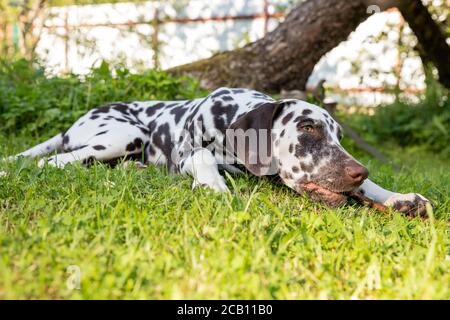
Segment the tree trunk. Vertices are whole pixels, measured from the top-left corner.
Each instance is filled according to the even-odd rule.
[[[170,73],[189,75],[199,78],[203,87],[213,89],[222,86],[234,86],[247,87],[267,92],[279,92],[283,89],[288,90],[305,90],[307,81],[315,66],[322,56],[347,38],[352,31],[372,13],[370,9],[383,10],[398,5],[400,1],[386,0],[307,0],[293,9],[282,23],[274,30],[261,39],[242,48],[218,54],[210,58],[170,69]],[[448,50],[448,45],[439,38],[433,42],[435,27],[439,28],[430,17],[431,21],[413,23],[415,32],[423,32],[427,25],[433,25],[433,32],[426,37],[420,36],[419,41],[423,38],[429,43],[435,44],[431,48],[430,57],[435,57],[434,62],[445,79],[450,64],[440,63],[449,57],[448,53],[442,57],[437,54],[445,45]],[[406,11],[405,17],[407,21],[412,20],[416,21],[414,14],[416,7],[422,6],[421,0],[402,0]]]

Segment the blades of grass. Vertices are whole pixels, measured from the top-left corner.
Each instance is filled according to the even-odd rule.
[[[247,202],[245,207],[244,212],[247,212],[250,206],[252,200],[254,196],[258,189],[258,185],[256,185],[253,189]]]

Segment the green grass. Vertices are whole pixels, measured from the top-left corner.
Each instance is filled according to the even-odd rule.
[[[87,169],[80,166],[68,166],[64,171],[52,168],[38,169],[34,161],[24,160],[9,164],[1,163],[0,168],[8,173],[0,179],[0,299],[54,298],[75,299],[98,298],[169,299],[176,298],[307,299],[320,298],[343,299],[357,298],[362,299],[450,299],[448,220],[450,216],[450,161],[421,151],[409,149],[389,152],[410,169],[393,174],[389,166],[380,164],[366,156],[362,159],[371,170],[371,179],[385,186],[403,192],[419,192],[436,202],[435,220],[409,219],[397,213],[382,214],[355,204],[337,209],[328,209],[283,187],[249,176],[227,178],[232,194],[217,194],[204,190],[190,191],[191,179],[187,177],[168,175],[160,168],[151,167],[146,170],[110,169],[99,164]],[[32,138],[2,136],[0,140],[0,157],[22,150],[36,142]],[[79,290],[67,288],[68,266],[77,265],[81,271],[81,286]]]

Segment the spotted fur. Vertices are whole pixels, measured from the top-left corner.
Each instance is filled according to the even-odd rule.
[[[262,93],[248,89],[220,88],[204,98],[180,101],[137,101],[129,103],[117,102],[94,108],[81,117],[66,131],[16,156],[28,156],[39,157],[53,153],[39,162],[41,166],[46,164],[61,167],[73,162],[87,164],[97,161],[116,164],[118,159],[128,158],[144,162],[141,167],[148,163],[167,166],[171,172],[185,173],[194,177],[193,186],[206,186],[218,191],[228,191],[225,181],[219,171],[219,167],[234,173],[240,173],[242,167],[257,176],[270,175],[279,177],[285,185],[300,193],[308,192],[315,199],[334,204],[341,203],[345,193],[359,188],[367,196],[405,212],[418,208],[422,211],[427,200],[419,195],[403,195],[385,190],[367,179],[368,171],[341,147],[342,129],[326,110],[303,101],[290,99],[277,101]],[[254,143],[246,143],[248,129],[267,132],[266,138],[258,136]],[[234,133],[229,136],[230,129]]]

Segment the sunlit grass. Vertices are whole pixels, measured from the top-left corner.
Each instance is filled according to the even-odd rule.
[[[369,166],[373,180],[387,187],[403,192],[418,192],[432,199],[436,204],[433,220],[409,219],[397,213],[382,214],[355,204],[331,210],[298,195],[286,188],[252,176],[226,177],[232,194],[217,194],[204,190],[191,191],[191,178],[166,174],[164,170],[150,166],[147,170],[111,169],[102,165],[95,165],[87,169],[80,166],[69,166],[64,170],[50,168],[38,169],[34,161],[22,160],[0,166],[8,174],[0,178],[0,298],[183,298],[308,299],[317,298],[370,299],[450,299],[449,252],[448,221],[450,217],[449,161],[418,151],[408,156],[407,151],[385,151],[397,155],[400,163],[408,164],[408,168],[394,174],[390,168],[366,157],[361,160]],[[36,142],[22,138],[2,137],[0,141],[0,157],[14,153]],[[80,290],[70,290],[67,285],[68,266],[78,266],[81,272]]]

